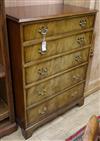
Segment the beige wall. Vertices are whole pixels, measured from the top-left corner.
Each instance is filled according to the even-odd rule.
[[[98,12],[96,20],[95,29],[96,36],[95,43],[94,58],[93,58],[91,70],[92,70],[91,73],[90,77],[90,81],[100,79],[100,12]],[[96,7],[99,11],[100,9],[100,3],[98,0],[96,3]]]
[[[5,0],[6,6],[6,7],[19,6],[28,5],[32,5],[45,4],[50,4],[57,3],[61,3],[64,1],[62,0]]]
[[[88,7],[89,5],[89,0],[64,0],[64,3],[67,4],[78,6]]]
[[[89,90],[93,89],[94,86],[94,89],[99,88],[100,88],[100,13],[99,11],[96,18],[95,29],[95,35],[96,33],[94,48],[94,56],[92,60],[90,74],[89,78],[88,89],[91,89]],[[100,12],[100,1],[98,0],[96,2],[95,8],[99,10]]]

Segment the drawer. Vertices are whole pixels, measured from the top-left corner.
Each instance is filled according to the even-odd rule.
[[[66,106],[70,104],[76,100],[77,100],[83,96],[84,94],[83,95],[84,89],[84,83],[82,84],[77,86],[67,91],[62,94],[57,96],[57,102],[58,108],[63,108],[61,107]]]
[[[85,49],[81,51],[76,52],[71,54],[59,57],[55,59],[49,60],[51,61],[46,61],[42,63],[35,65],[33,65],[29,67],[25,68],[25,80],[26,84],[28,84],[36,81],[41,80],[55,74],[70,68],[80,64],[84,62],[88,61],[89,51],[90,49],[88,48],[86,49]]]
[[[26,106],[31,106],[29,105],[35,104],[42,100],[55,94],[57,94],[57,92],[61,91],[79,82],[83,80],[85,80],[86,72],[87,68],[87,64],[86,66],[81,67],[71,71],[67,73],[61,75],[52,79],[46,81],[36,85],[30,88],[26,89]]]
[[[34,108],[34,107],[28,110],[27,113],[27,122],[28,124],[37,122],[45,118],[50,114],[54,112],[58,109],[63,108],[63,106],[66,106],[70,104],[75,100],[77,100],[83,96],[83,94],[84,84],[80,84],[82,85],[79,85],[73,88],[72,89],[65,92],[61,94],[46,102]]]
[[[49,114],[57,110],[57,104],[56,99],[53,99],[40,105],[34,108],[29,109],[27,112],[27,123],[30,124],[28,123],[33,123],[38,122],[38,121],[43,119],[49,115],[47,114]]]
[[[92,36],[92,32],[87,32],[85,33],[79,34],[72,36],[64,38],[58,39],[60,40],[47,41],[47,51],[44,53],[40,52],[41,48],[41,44],[36,44],[36,45],[24,47],[24,62],[27,63],[31,61],[39,60],[44,58],[56,55],[62,53],[69,51],[76,50],[74,49],[79,49],[91,43]]]
[[[52,36],[68,32],[76,30],[79,30],[93,27],[94,23],[94,15],[83,15],[85,16],[75,17],[70,18],[66,18],[59,20],[49,22],[51,21],[44,21],[36,23],[32,23],[24,25],[23,26],[23,41],[27,41],[31,40],[40,39],[42,38],[42,33],[40,32],[44,32],[47,31],[47,37],[50,36]]]

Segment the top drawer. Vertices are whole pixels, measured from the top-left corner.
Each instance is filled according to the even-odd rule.
[[[27,24],[23,26],[23,41],[35,40],[36,39],[41,39],[43,35],[42,35],[40,31],[43,30],[47,29],[48,30],[47,32],[47,36],[46,34],[47,38],[49,36],[53,36],[57,34],[57,35],[63,33],[69,32],[71,31],[84,29],[93,27],[94,23],[94,17],[96,16],[92,15],[84,15],[86,16],[75,17],[69,18],[65,18],[60,20],[52,21],[44,21],[37,23],[33,23]]]

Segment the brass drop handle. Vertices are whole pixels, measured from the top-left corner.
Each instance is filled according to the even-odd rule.
[[[39,31],[39,32],[42,36],[42,44],[39,50],[39,53],[42,55],[46,54],[47,50],[46,39],[46,35],[48,31],[48,27],[44,27],[44,26],[40,28]]]
[[[83,37],[79,37],[77,40],[77,42],[81,47],[85,45],[85,38]]]
[[[75,61],[80,62],[82,62],[82,58],[81,55],[77,55],[76,57],[75,55]]]
[[[81,80],[81,79],[80,75],[73,75],[72,79],[75,81],[77,81]]]
[[[91,48],[90,51],[90,57],[93,57],[94,53],[93,48]]]
[[[39,96],[45,96],[47,93],[46,89],[44,89],[38,92]]]
[[[48,27],[46,26],[47,27],[42,26],[39,30],[39,33],[44,36],[46,35],[48,31]]]
[[[82,19],[81,18],[80,23],[81,28],[85,28],[87,24],[87,20],[86,19]]]
[[[47,107],[46,106],[42,108],[44,109],[39,109],[39,111],[38,111],[40,115],[44,115],[47,111]]]
[[[38,70],[38,74],[43,77],[47,76],[48,74],[48,69],[47,68],[43,68]]]

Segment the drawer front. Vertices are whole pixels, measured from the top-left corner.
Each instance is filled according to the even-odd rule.
[[[86,74],[87,66],[83,66],[83,67],[78,68],[70,72],[63,74],[60,76],[56,77],[52,79],[39,84],[27,89],[26,92],[26,105],[29,106],[33,104],[35,104],[44,99],[50,96],[55,94],[60,91],[67,88],[68,87],[69,87],[85,79]]]
[[[77,86],[67,91],[62,94],[57,96],[57,102],[58,108],[63,108],[61,107],[66,106],[70,104],[76,100],[77,100],[83,96],[84,94],[83,95],[84,87],[84,83],[82,84]]]
[[[75,53],[64,56],[62,56],[53,60],[47,61],[36,65],[32,65],[32,66],[26,68],[25,71],[25,80],[26,84],[28,84],[36,81],[41,80],[50,76],[70,68],[80,64],[86,61],[88,61],[89,49],[88,47],[87,49],[85,49],[81,51],[75,52]]]
[[[55,21],[44,21],[40,23],[36,23],[28,24],[23,26],[23,40],[26,41],[42,38],[42,34],[43,32],[47,32],[47,37],[49,36],[53,36],[57,34],[57,35],[63,33],[69,32],[71,31],[84,29],[88,28],[93,27],[94,21],[94,15],[87,15],[83,16],[70,18],[65,18],[61,20]]]
[[[57,111],[57,104],[56,99],[53,99],[40,105],[27,111],[27,121],[28,125],[30,123],[38,122],[38,121],[43,119],[49,115],[47,114],[49,114],[55,111],[56,109]]]
[[[82,85],[79,85],[73,88],[72,89],[65,92],[46,102],[34,108],[34,107],[31,109],[27,111],[27,122],[28,124],[37,122],[43,119],[54,112],[58,109],[63,108],[63,106],[66,106],[75,100],[77,100],[83,96],[83,94],[84,84],[80,84]]]
[[[47,51],[44,53],[40,52],[41,48],[41,44],[37,44],[32,46],[25,47],[24,50],[24,62],[26,63],[32,61],[38,60],[48,57],[56,55],[62,53],[76,49],[79,49],[91,43],[92,36],[92,32],[88,32],[86,33],[80,34],[64,38],[57,40],[51,41],[47,41]]]

